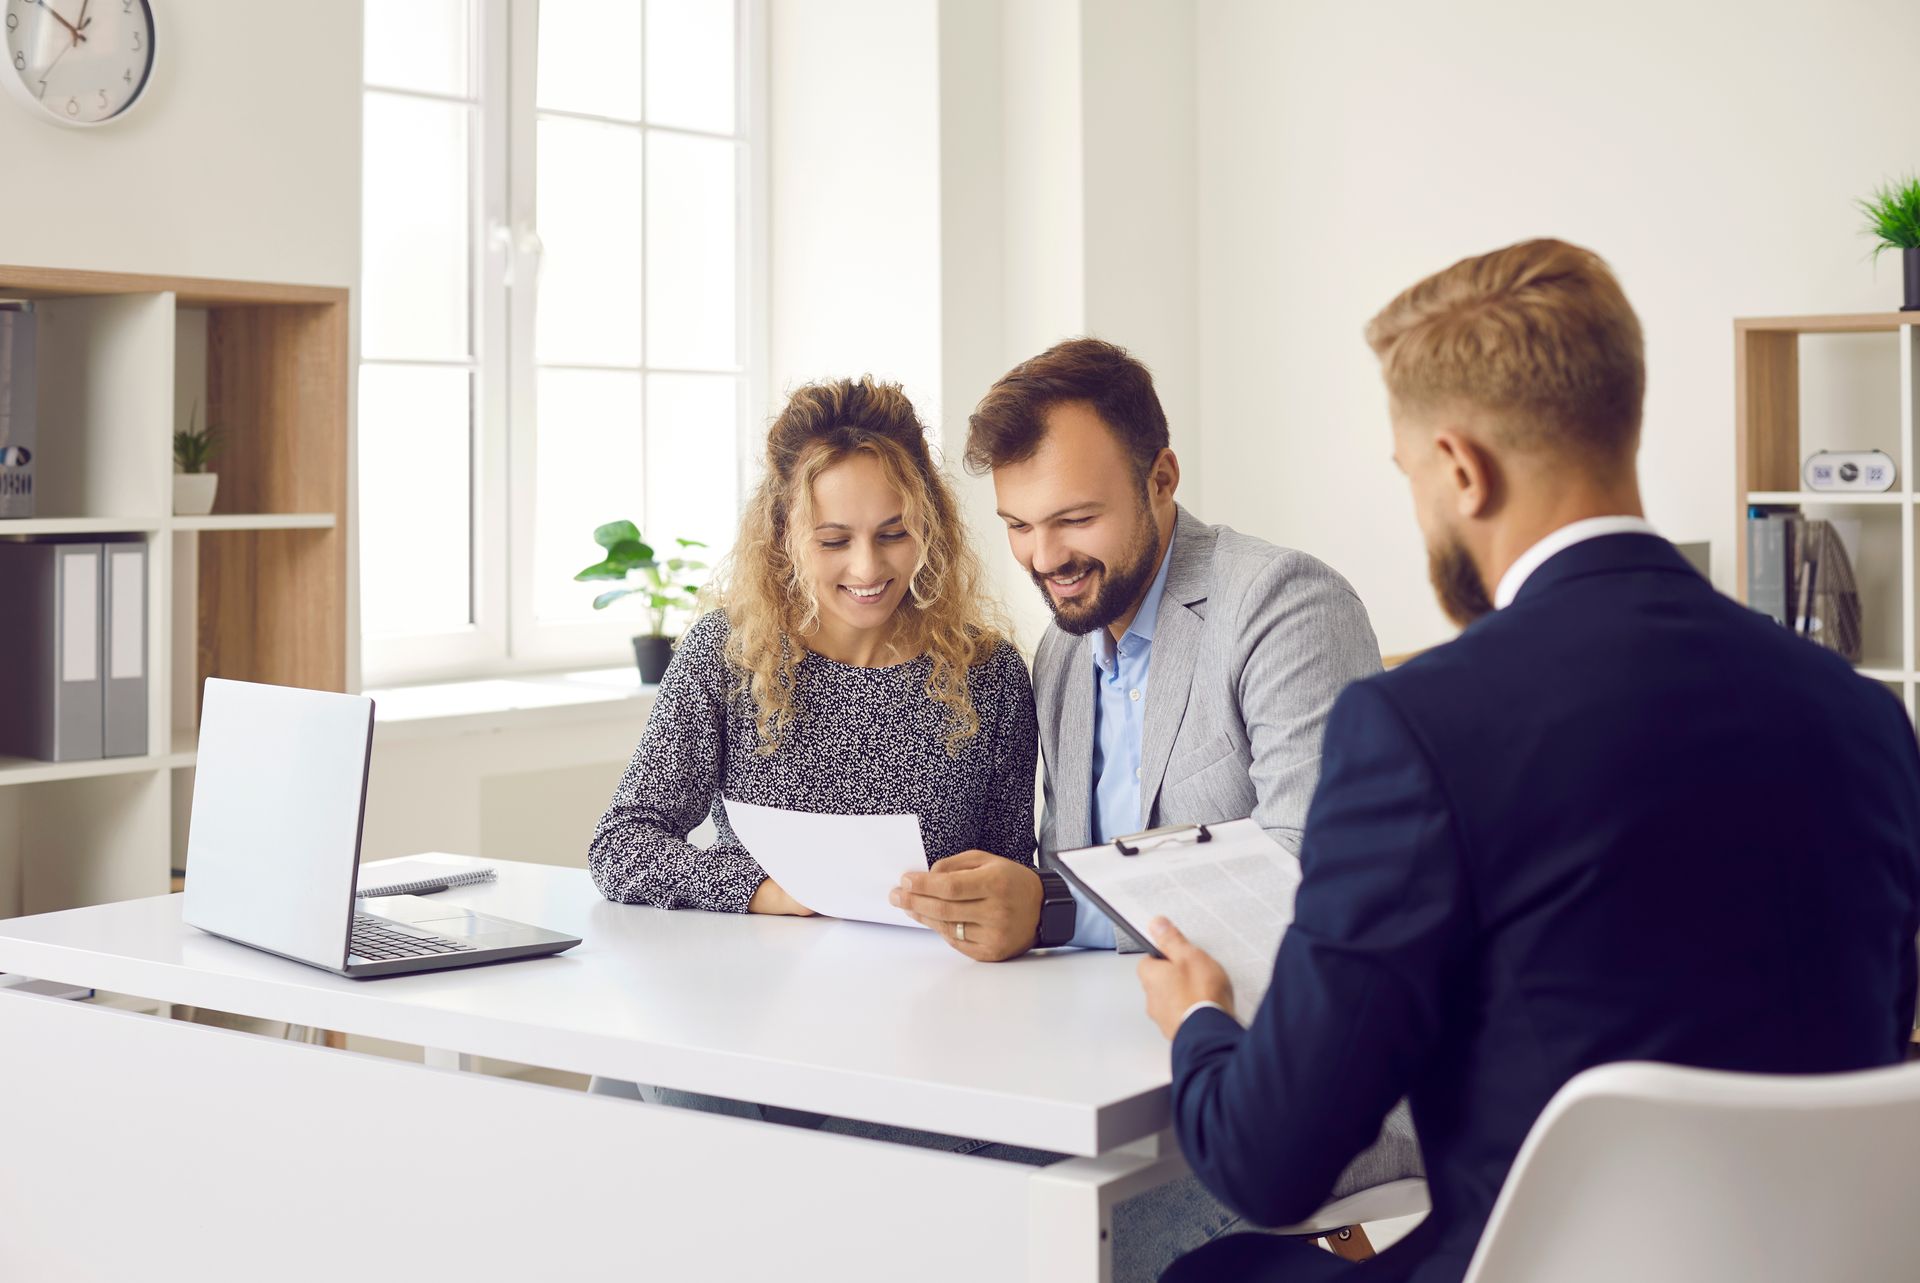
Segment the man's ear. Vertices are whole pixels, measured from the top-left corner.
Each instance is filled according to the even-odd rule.
[[[1148,497],[1153,504],[1172,502],[1179,483],[1180,469],[1176,454],[1169,448],[1163,448],[1155,458],[1147,477]]]
[[[1496,503],[1501,480],[1498,462],[1483,445],[1471,437],[1449,428],[1440,428],[1434,434],[1434,447],[1445,470],[1456,512],[1464,519],[1473,519],[1486,515]]]

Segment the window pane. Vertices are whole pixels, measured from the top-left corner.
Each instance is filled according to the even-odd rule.
[[[632,121],[639,120],[642,108],[640,61],[642,0],[540,0],[536,99],[539,109],[574,112]]]
[[[590,609],[593,597],[615,585],[574,582],[573,575],[598,559],[599,550],[591,537],[598,525],[625,518],[646,529],[642,475],[642,381],[636,372],[541,370],[538,376],[533,570],[536,619],[543,623],[607,617]],[[610,608],[632,619],[639,633],[641,617],[636,605],[625,604]]]
[[[550,118],[539,121],[537,180],[538,227],[545,247],[538,290],[536,353],[541,362],[638,366],[642,349],[642,138],[637,128]]]
[[[648,365],[667,368],[730,369],[739,365],[736,318],[737,296],[736,185],[737,143],[651,131],[648,136],[647,205],[648,280],[647,287]]]
[[[743,393],[741,380],[731,376],[660,374],[647,378],[647,533],[661,542],[655,546],[670,549],[675,538],[697,539],[710,546],[698,559],[712,563],[734,540],[738,519],[737,482],[739,425]]]
[[[646,112],[649,123],[725,133],[735,130],[736,110],[734,0],[646,0]]]
[[[469,355],[470,214],[469,143],[470,107],[378,93],[365,94],[363,199],[362,354],[371,359],[459,359]]]
[[[472,557],[470,375],[466,370],[418,366],[363,365],[360,370],[358,432],[360,586],[363,634],[392,635],[459,630],[471,622]]]
[[[364,78],[371,85],[461,96],[472,94],[470,80],[472,15],[469,0],[389,0],[370,2],[364,6]]]

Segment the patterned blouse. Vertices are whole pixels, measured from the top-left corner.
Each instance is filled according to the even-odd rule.
[[[931,661],[924,658],[885,668],[855,668],[809,652],[796,670],[795,717],[774,754],[761,756],[751,696],[731,694],[737,678],[722,654],[729,626],[718,611],[703,616],[684,636],[662,682],[643,735],[589,847],[588,866],[601,892],[616,902],[743,912],[766,874],[741,845],[726,819],[722,798],[812,812],[846,814],[918,814],[928,863],[965,850],[982,849],[1031,865],[1038,724],[1029,673],[1015,649],[1004,642],[968,673],[969,691],[981,728],[951,756],[946,749],[949,709],[926,693]],[[702,850],[685,839],[710,814],[718,834],[712,846]]]

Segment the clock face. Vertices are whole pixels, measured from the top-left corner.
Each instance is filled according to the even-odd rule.
[[[0,70],[14,96],[26,98],[56,120],[75,125],[100,124],[121,114],[136,101],[147,82],[154,58],[153,22],[148,0],[4,0],[4,47],[6,63]]]

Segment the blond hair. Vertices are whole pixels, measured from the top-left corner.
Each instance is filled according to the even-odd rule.
[[[1007,631],[981,591],[981,568],[966,538],[953,493],[928,454],[925,429],[900,386],[865,378],[809,384],[795,391],[768,433],[764,476],[746,507],[738,539],[707,592],[706,604],[724,610],[730,628],[724,654],[739,680],[734,692],[752,697],[762,756],[774,752],[801,712],[795,705],[796,674],[806,651],[801,641],[819,626],[821,604],[800,568],[803,539],[812,526],[813,482],[822,472],[858,452],[872,456],[902,501],[902,522],[916,553],[906,595],[895,613],[888,645],[896,654],[930,660],[926,693],[949,710],[948,751],[953,753],[981,727],[968,690],[967,669],[988,659]]]
[[[1638,319],[1606,262],[1590,251],[1555,239],[1536,239],[1463,260],[1403,291],[1367,325],[1366,339],[1380,360],[1389,392],[1396,402],[1417,412],[1464,406],[1492,412],[1497,443],[1516,449],[1570,452],[1597,459],[1630,458],[1638,443],[1645,386],[1643,336]]]

